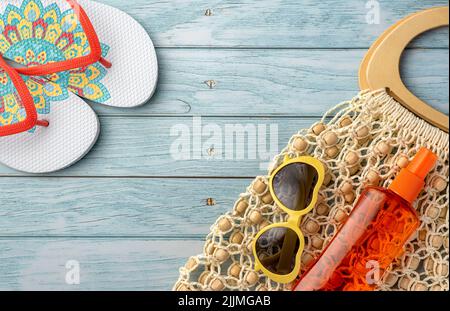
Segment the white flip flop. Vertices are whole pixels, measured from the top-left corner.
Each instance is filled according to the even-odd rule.
[[[107,5],[88,0],[1,0],[0,5],[0,53],[6,58],[26,66],[28,68],[18,68],[19,73],[26,75],[45,76],[52,81],[91,101],[114,107],[135,107],[146,103],[152,96],[156,88],[158,76],[158,65],[155,49],[149,36],[143,27],[126,13]]]
[[[73,164],[85,156],[97,140],[101,128],[96,114],[82,99],[53,83],[41,78],[22,77],[0,57],[0,163],[16,170],[28,173],[49,173],[63,169]]]

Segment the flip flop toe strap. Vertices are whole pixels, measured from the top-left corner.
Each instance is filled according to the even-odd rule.
[[[16,70],[7,64],[0,54],[0,137],[13,135],[28,131],[36,126],[49,127],[49,122],[45,120],[38,120],[38,116],[34,102],[34,100],[25,82]]]

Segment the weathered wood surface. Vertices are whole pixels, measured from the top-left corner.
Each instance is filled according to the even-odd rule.
[[[310,118],[256,118],[244,117],[240,118],[210,117],[202,118],[201,123],[204,134],[201,141],[198,136],[194,136],[194,119],[190,117],[159,118],[135,117],[105,117],[100,119],[102,130],[99,140],[93,150],[81,161],[75,165],[50,176],[76,176],[93,177],[97,176],[114,177],[187,177],[191,176],[202,177],[250,177],[267,173],[267,165],[261,169],[261,163],[269,162],[269,157],[266,157],[265,151],[270,149],[270,139],[273,139],[276,147],[274,155],[278,154],[287,144],[290,137],[300,129],[309,127],[320,119],[318,117]],[[210,135],[204,127],[208,125],[215,125],[220,128],[221,142],[208,142]],[[234,143],[225,141],[226,125],[237,126]],[[17,176],[23,174],[1,166],[0,175],[7,176]],[[257,140],[248,142],[248,132],[244,127],[255,130]],[[246,154],[242,157],[236,152],[241,145],[236,142],[240,140],[247,142],[242,150]],[[248,147],[253,147],[256,151],[256,158],[248,158]],[[187,152],[180,153],[177,148],[179,142]],[[266,135],[258,135],[258,128],[265,129]],[[278,127],[277,131],[269,133],[270,127]],[[181,154],[189,158],[185,160],[180,160]],[[228,157],[226,152],[235,152],[232,156]],[[181,135],[178,131],[184,129],[186,134]],[[207,153],[213,147],[213,153]],[[260,154],[265,158],[261,159]]]
[[[157,93],[148,104],[136,109],[118,109],[94,105],[96,111],[101,115],[128,115],[151,116],[195,115],[222,116],[320,116],[332,106],[355,95],[358,91],[358,67],[367,50],[309,50],[287,49],[229,49],[225,50],[191,49],[164,49],[158,49],[160,64],[160,78]],[[448,92],[442,91],[449,88],[448,81],[449,58],[448,50],[423,49],[415,49],[406,51],[402,63],[402,71],[405,82],[415,93],[433,106],[448,113]]]
[[[201,252],[203,243],[199,240],[167,239],[117,239],[113,238],[105,239],[26,238],[18,239],[0,238],[0,290],[14,291],[19,290],[85,290],[170,290],[178,276],[178,270],[192,254]],[[80,284],[70,285],[66,283],[66,275],[71,272],[71,266],[67,269],[66,264],[75,261],[79,264]]]
[[[2,205],[0,211],[0,236],[24,236],[105,237],[181,237],[204,238],[210,227],[218,216],[230,210],[251,181],[251,179],[189,179],[103,178],[0,178],[0,189],[2,189]],[[22,192],[8,186],[12,184],[21,184],[26,191]]]
[[[447,0],[424,1],[420,0],[381,0],[377,1],[359,0],[329,0],[325,1],[307,0],[274,0],[270,1],[252,0],[166,0],[160,1],[136,0],[129,1],[117,0],[98,0],[101,2],[112,5],[129,13],[144,25],[158,47],[230,47],[311,48],[368,48],[375,39],[387,28],[398,20],[412,13],[433,6],[449,5]],[[427,36],[415,43],[419,47],[448,47],[448,29],[442,29],[434,36]],[[372,20],[371,3],[379,2],[380,13],[379,24],[369,24],[366,19]],[[365,7],[369,3],[370,9]]]

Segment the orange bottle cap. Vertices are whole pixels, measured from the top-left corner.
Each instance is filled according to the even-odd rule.
[[[426,148],[422,148],[417,154],[409,165],[404,169],[400,173],[388,188],[412,204],[417,198],[425,185],[425,177],[429,174],[436,164],[438,157],[433,152]]]

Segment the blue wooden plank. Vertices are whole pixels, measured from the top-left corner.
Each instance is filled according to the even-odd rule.
[[[237,176],[250,177],[266,173],[266,163],[272,159],[271,153],[275,156],[287,143],[291,136],[301,129],[309,127],[320,118],[305,119],[291,118],[206,118],[199,119],[186,117],[156,117],[152,118],[132,117],[105,117],[100,120],[102,127],[102,131],[98,142],[91,152],[81,161],[72,167],[50,176],[115,176],[164,177],[189,176],[206,177],[210,176],[231,177]],[[0,176],[22,176],[23,174],[0,165]],[[217,141],[210,142],[211,132],[211,127],[218,127]],[[237,139],[246,141],[249,133],[255,140],[242,145],[237,143]],[[227,132],[236,137],[234,141],[226,141],[225,137]],[[204,131],[202,137],[193,134],[196,127]],[[236,152],[238,147],[245,146],[243,157]],[[252,148],[256,151],[255,155],[248,153],[248,148]],[[272,139],[274,147],[270,145]],[[179,145],[182,151],[178,151]]]
[[[250,179],[105,179],[91,178],[87,179],[71,178],[0,178],[0,185],[2,202],[0,212],[0,237],[15,236],[116,237],[136,237],[141,236],[152,237],[163,236],[167,237],[186,236],[205,237],[217,217],[231,209],[235,202],[250,183]],[[27,191],[17,191],[19,186]],[[206,201],[212,199],[212,205]]]
[[[294,0],[265,1],[257,0],[236,1],[232,0],[165,0],[159,1],[137,0],[130,1],[116,0],[97,0],[124,10],[143,24],[159,47],[199,46],[216,47],[257,47],[346,48],[366,48],[387,28],[398,20],[414,12],[434,6],[448,5],[448,0],[431,0],[427,1],[415,0],[380,0],[376,1],[360,0],[325,0],[321,1],[309,0],[300,1]],[[448,29],[437,31],[436,35],[419,40],[415,45],[419,47],[448,47]],[[366,3],[379,3],[379,20],[371,18],[373,10],[366,8]]]
[[[358,89],[358,67],[366,50],[233,50],[181,49],[158,49],[160,60],[160,79],[156,96],[146,105],[136,109],[122,109],[110,108],[94,105],[97,112],[101,115],[196,115],[221,116],[242,115],[263,116],[320,116],[332,106],[343,100],[353,97]],[[408,86],[423,99],[442,111],[448,112],[448,87],[449,55],[447,50],[410,50],[405,53],[402,68],[403,75]]]
[[[0,290],[31,290],[35,291],[62,290],[71,291],[112,290],[170,290],[178,277],[178,268],[185,264],[188,257],[201,252],[203,242],[191,240],[158,240],[136,239],[53,239],[41,238],[39,239],[0,239]],[[66,283],[66,274],[71,271],[72,264],[67,270],[66,263],[73,264],[73,260],[79,264],[80,284],[70,285]]]
[[[97,176],[112,177],[118,176],[157,177],[251,177],[266,174],[268,162],[286,146],[290,138],[301,129],[308,129],[321,118],[214,118],[210,117],[201,119],[185,117],[169,118],[112,117],[101,119],[102,133],[98,142],[91,152],[74,166],[49,176],[76,176],[93,177]],[[28,176],[4,166],[0,166],[0,176]],[[211,141],[211,130],[215,131],[215,139]],[[203,132],[202,136],[196,135],[197,128]]]

